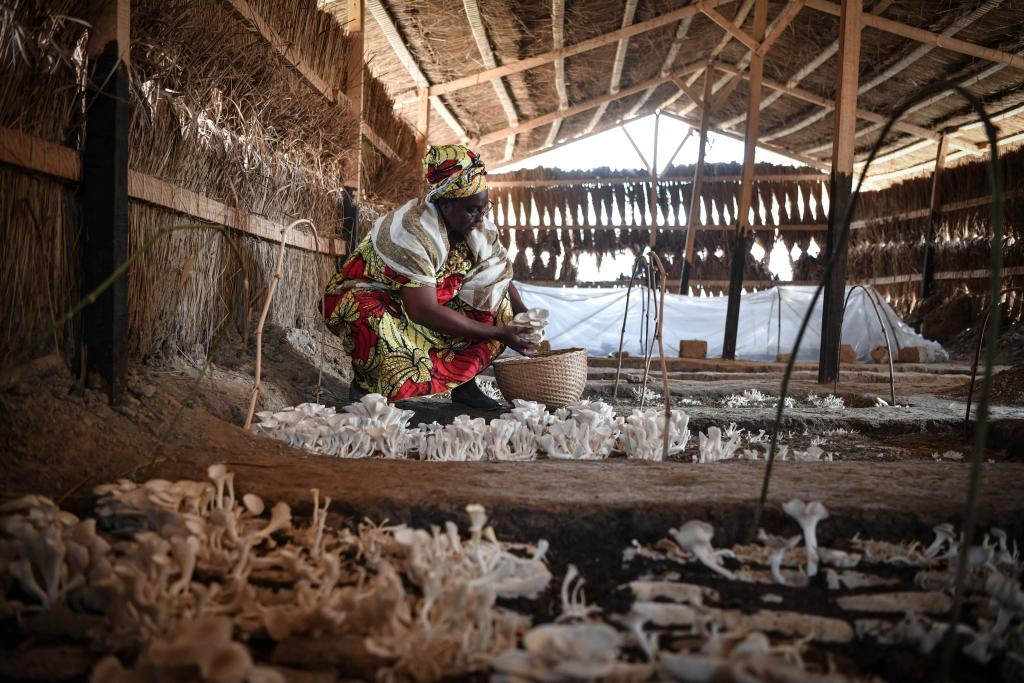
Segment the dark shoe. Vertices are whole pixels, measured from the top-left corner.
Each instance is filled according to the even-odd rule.
[[[451,393],[452,401],[458,403],[468,406],[481,411],[498,412],[505,409],[504,405],[484,394],[477,384],[474,378],[469,381],[453,389]]]
[[[358,402],[369,393],[361,388],[354,381],[349,388],[349,399],[350,403],[354,403]]]

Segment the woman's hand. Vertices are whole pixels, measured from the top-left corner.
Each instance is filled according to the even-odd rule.
[[[493,338],[523,355],[528,356],[532,355],[536,350],[535,344],[526,337],[532,332],[531,328],[525,326],[510,325],[506,326],[498,326]]]

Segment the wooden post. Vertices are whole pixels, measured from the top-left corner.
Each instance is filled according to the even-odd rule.
[[[758,138],[764,55],[758,51],[753,51],[751,58],[744,158],[741,179],[739,210],[732,253],[732,262],[722,358],[731,360],[735,358],[738,330],[738,321],[746,256],[749,252],[750,213],[755,166],[756,147]],[[757,0],[754,11],[753,38],[759,43],[764,40],[767,22],[768,0]]]
[[[933,293],[935,266],[936,229],[941,216],[941,176],[943,172],[948,145],[948,136],[944,133],[939,141],[932,181],[930,213],[926,236],[922,278],[921,300],[928,299]]]
[[[818,383],[832,383],[838,375],[839,351],[841,340],[847,264],[847,248],[839,249],[838,241],[843,219],[851,202],[855,148],[855,133],[861,35],[862,0],[842,0],[839,33],[839,62],[836,79],[836,108],[834,117],[833,147],[829,196],[830,200],[829,221],[825,247],[820,258],[830,259],[835,255],[836,261],[830,277],[825,281],[819,357]]]
[[[346,95],[352,103],[353,111],[359,122],[356,185],[356,202],[360,201],[363,195],[364,137],[363,131],[365,126],[364,85],[365,52],[364,41],[364,0],[347,0],[347,13],[346,32],[353,45],[346,67]]]
[[[130,12],[129,0],[108,0],[90,4],[94,30],[87,49],[90,75],[86,106],[86,136],[83,149],[80,191],[82,212],[82,233],[80,241],[81,293],[88,293],[104,282],[128,257],[129,236],[128,189],[129,77],[128,73]],[[123,395],[127,365],[128,330],[127,277],[121,277],[82,312],[82,340],[79,364],[85,371],[98,373],[106,382],[111,401],[117,401]]]
[[[652,163],[649,171],[650,179],[649,203],[651,216],[649,239],[649,245],[653,251],[656,244],[657,236],[657,219],[658,203],[657,199],[658,177],[658,170],[657,166],[658,154],[659,132],[660,112],[655,113],[654,146],[652,156]]]
[[[705,78],[701,103],[701,112],[698,157],[691,186],[691,199],[687,219],[687,228],[679,290],[679,294],[688,294],[693,265],[695,239],[700,221],[700,203],[704,173],[704,165],[706,146],[711,113],[710,101],[712,92],[712,71],[709,67],[704,73]]]
[[[417,133],[417,153],[419,160],[425,155],[428,144],[430,111],[430,101],[427,88],[421,88],[417,112],[417,119],[416,123]]]

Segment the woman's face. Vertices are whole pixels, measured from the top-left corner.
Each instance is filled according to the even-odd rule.
[[[488,210],[488,190],[484,190],[469,197],[454,199],[445,199],[438,202],[437,206],[443,217],[445,224],[449,231],[458,237],[464,238],[474,230],[482,226],[482,221]]]

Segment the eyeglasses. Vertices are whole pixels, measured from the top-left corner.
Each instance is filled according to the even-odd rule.
[[[493,201],[489,201],[483,206],[473,206],[463,207],[463,210],[470,216],[474,218],[485,216],[490,213],[493,208]]]

